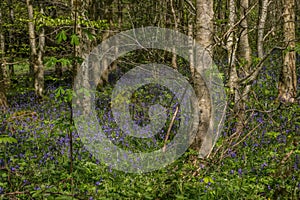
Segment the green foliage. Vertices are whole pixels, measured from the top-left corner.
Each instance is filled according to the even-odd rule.
[[[79,38],[76,34],[72,34],[71,37],[71,39],[70,44],[73,45],[78,46],[80,44],[79,39]]]
[[[296,53],[300,54],[300,43],[296,43],[295,50]]]
[[[65,31],[63,30],[57,34],[56,39],[58,44],[60,44],[62,41],[66,41],[67,40],[67,36]]]
[[[55,94],[55,97],[58,103],[62,103],[62,102],[66,103],[70,103],[72,101],[73,93],[74,93],[72,89],[65,89],[62,87],[57,88],[54,92]]]
[[[3,144],[10,144],[17,143],[17,140],[15,138],[6,136],[0,135],[0,145]]]

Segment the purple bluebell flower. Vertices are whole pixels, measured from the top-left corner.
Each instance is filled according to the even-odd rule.
[[[102,183],[99,181],[98,181],[94,184],[97,186],[98,186]]]
[[[262,169],[267,166],[269,166],[264,162],[261,166]]]
[[[238,170],[239,175],[242,175],[242,169],[240,167]]]
[[[34,189],[35,190],[39,190],[42,189],[38,186],[35,186]]]

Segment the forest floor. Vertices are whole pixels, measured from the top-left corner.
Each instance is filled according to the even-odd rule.
[[[145,199],[299,199],[300,195],[300,122],[300,110],[299,105],[278,106],[265,96],[262,101],[248,102],[255,108],[249,115],[249,120],[242,135],[232,135],[232,125],[235,120],[228,117],[221,135],[209,159],[197,159],[197,152],[190,149],[174,162],[159,170],[142,174],[127,173],[116,170],[95,158],[84,146],[73,124],[70,119],[71,113],[69,98],[71,86],[68,79],[58,79],[51,73],[46,72],[46,97],[44,101],[37,100],[32,89],[25,87],[27,78],[19,78],[17,85],[13,86],[14,90],[8,97],[10,107],[4,115],[0,117],[0,176],[0,199]],[[96,109],[102,128],[107,129],[107,136],[118,141],[117,145],[127,147],[131,145],[142,150],[146,143],[137,144],[118,135],[116,125],[111,116],[111,112],[109,104],[112,85],[107,85],[101,93],[97,94]],[[152,99],[154,94],[147,93],[141,101]],[[157,146],[152,148],[162,147],[164,140],[158,139]],[[262,95],[259,87],[254,91],[257,96]],[[145,115],[135,117],[141,117],[145,121]],[[162,135],[167,134],[164,128]],[[4,140],[4,136],[11,139]],[[155,88],[150,89],[155,92]],[[70,139],[72,134],[72,143]],[[72,160],[70,155],[72,151]]]

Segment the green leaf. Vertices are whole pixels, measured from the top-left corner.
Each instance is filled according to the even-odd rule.
[[[0,137],[0,144],[5,144],[9,143],[10,144],[19,142],[16,140],[16,139],[12,137],[4,136],[5,137]]]
[[[56,39],[58,44],[60,44],[62,41],[66,41],[67,39],[66,32],[63,30],[57,34]]]
[[[79,45],[79,39],[77,35],[76,34],[72,34],[74,35],[71,35],[71,45],[75,45],[75,46]]]
[[[62,58],[59,60],[57,61],[59,62],[63,65],[61,66],[66,66],[71,65],[71,61],[68,59]]]
[[[45,64],[47,68],[51,68],[55,66],[58,61],[57,60],[55,57],[51,57]]]
[[[279,135],[281,134],[278,132],[270,131],[272,132],[267,132],[266,135],[269,136],[273,138],[275,138]]]
[[[206,184],[210,182],[210,183],[214,183],[213,179],[210,177],[207,177],[203,178],[204,183],[206,183]]]
[[[55,98],[58,98],[64,95],[65,93],[64,89],[61,87],[57,88],[54,92],[55,92]]]

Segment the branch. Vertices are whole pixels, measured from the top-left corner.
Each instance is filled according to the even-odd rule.
[[[263,67],[263,65],[262,65],[264,62],[271,54],[275,49],[278,49],[283,50],[287,48],[277,47],[273,47],[259,62],[255,67],[255,69],[247,76],[239,81],[240,84],[246,84],[255,80],[257,77],[259,73]]]

